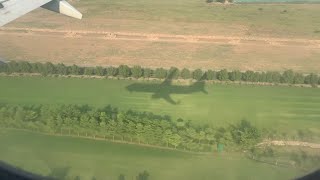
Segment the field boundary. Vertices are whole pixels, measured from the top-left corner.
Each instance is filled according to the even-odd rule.
[[[117,143],[122,144],[127,144],[154,148],[184,152],[198,154],[203,154],[208,155],[212,153],[213,152],[199,152],[184,150],[173,148],[154,145],[141,143],[132,142],[123,140],[124,141],[118,140],[112,140],[107,138],[103,138],[95,136],[92,137],[90,136],[77,135],[60,133],[51,133],[38,131],[28,130],[30,129],[12,128],[0,127],[0,129],[9,130],[16,130],[29,132],[52,136],[63,137],[71,137],[75,138],[88,139],[100,141],[104,141]],[[264,141],[258,144],[257,145],[257,146],[261,146],[265,145],[270,146],[272,145],[277,146],[290,146],[307,147],[315,149],[320,149],[320,144],[307,142],[299,141],[289,141],[277,140],[273,140],[271,141]]]
[[[153,145],[149,144],[139,143],[127,141],[116,140],[112,140],[107,138],[103,138],[95,136],[95,137],[88,136],[78,135],[60,133],[52,133],[37,131],[35,131],[27,129],[14,128],[10,128],[0,127],[0,129],[7,130],[15,130],[22,131],[39,134],[51,136],[60,137],[70,137],[82,139],[87,139],[99,141],[104,141],[113,143],[124,144],[134,145],[138,146],[145,147],[160,149],[175,151],[187,153],[203,155],[209,155],[213,153],[214,152],[201,152],[191,151],[173,148],[161,146]]]

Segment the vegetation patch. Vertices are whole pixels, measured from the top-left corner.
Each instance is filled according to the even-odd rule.
[[[148,144],[192,151],[214,151],[217,144],[222,144],[236,149],[249,149],[257,144],[262,139],[260,130],[250,124],[250,122],[243,120],[239,123],[225,127],[214,127],[206,125],[201,126],[193,124],[189,121],[184,120],[180,118],[175,122],[168,116],[161,116],[150,113],[144,113],[133,111],[120,111],[116,108],[110,106],[99,109],[88,106],[64,105],[47,106],[42,105],[32,106],[19,106],[5,105],[0,108],[1,127],[18,128],[50,133],[57,134],[57,133],[90,137],[97,138],[109,139],[113,141],[118,140],[139,144]]]

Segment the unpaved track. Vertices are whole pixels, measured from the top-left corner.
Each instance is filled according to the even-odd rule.
[[[320,149],[320,144],[306,142],[296,141],[285,141],[279,140],[276,140],[272,141],[268,141],[258,144],[259,145],[266,145],[283,146],[294,146],[303,147],[307,147],[315,149]]]
[[[125,32],[119,32],[97,31],[67,30],[37,29],[39,28],[0,28],[0,34],[4,35],[9,34],[28,36],[57,36],[67,38],[95,38],[109,40],[122,40],[145,41],[175,42],[188,43],[202,43],[225,44],[267,44],[273,46],[300,46],[312,48],[320,48],[320,39],[313,40],[311,39],[299,39],[277,38],[255,37],[250,36],[250,37],[224,36],[213,36],[191,35],[182,35],[160,34],[135,33]]]

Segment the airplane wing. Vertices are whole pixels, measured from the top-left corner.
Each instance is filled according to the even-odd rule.
[[[63,14],[80,19],[82,18],[82,14],[75,9],[70,4],[63,0],[0,0],[0,26],[2,26],[28,13],[37,8],[42,7]]]

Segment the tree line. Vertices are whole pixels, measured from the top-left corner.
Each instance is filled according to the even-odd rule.
[[[172,120],[170,116],[162,116],[151,113],[134,111],[130,110],[122,111],[116,108],[109,106],[101,108],[97,108],[86,105],[31,105],[33,106],[1,104],[0,107],[0,127],[24,129],[48,133],[84,136],[95,138],[102,138],[114,141],[120,141],[166,147],[192,151],[207,152],[215,150],[217,144],[223,144],[228,149],[248,149],[260,142],[262,136],[260,130],[244,119],[238,123],[224,127],[215,127],[208,125],[199,125],[183,119]]]
[[[53,64],[49,62],[45,63],[33,63],[21,61],[19,62],[11,61],[7,63],[0,63],[0,73],[39,73],[43,75],[78,75],[120,77],[126,78],[130,77],[135,78],[154,78],[163,79],[169,76],[175,79],[183,79],[206,80],[233,81],[270,83],[301,84],[308,84],[314,86],[320,85],[320,78],[317,74],[311,73],[307,75],[295,72],[291,70],[287,70],[282,73],[274,71],[262,72],[256,72],[248,70],[249,71],[242,72],[238,70],[228,71],[225,69],[219,71],[209,70],[205,71],[200,69],[193,70],[185,69],[179,69],[172,67],[169,69],[159,68],[153,69],[136,66],[130,67],[126,65],[121,65],[117,67],[103,67],[99,66],[95,67],[81,67],[76,65],[68,66],[61,64]]]

